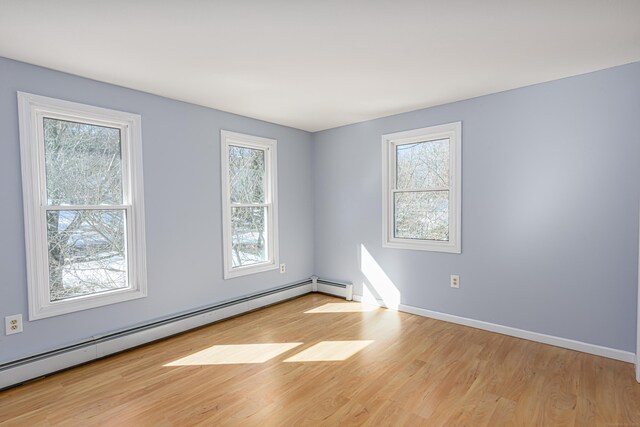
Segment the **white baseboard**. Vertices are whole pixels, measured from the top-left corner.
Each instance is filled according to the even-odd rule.
[[[430,318],[449,322],[506,335],[577,351],[613,359],[630,363],[636,363],[636,354],[626,351],[559,337],[496,324],[439,312],[403,304],[399,304],[398,311],[404,312]],[[354,300],[385,307],[384,302],[380,300],[372,301],[371,300],[363,301],[362,295],[354,295]]]

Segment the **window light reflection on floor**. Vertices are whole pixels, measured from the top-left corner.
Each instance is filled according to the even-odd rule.
[[[302,344],[297,342],[291,343],[272,343],[250,344],[216,345],[174,361],[163,366],[187,366],[210,365],[237,364],[250,364],[263,363]]]
[[[315,308],[311,310],[305,312],[305,314],[332,313],[344,313],[367,312],[374,311],[379,308],[375,306],[357,303],[328,303],[321,306]]]
[[[373,340],[351,340],[347,341],[323,341],[310,347],[291,357],[285,360],[285,362],[310,362],[333,361],[342,361],[349,358],[374,342]]]

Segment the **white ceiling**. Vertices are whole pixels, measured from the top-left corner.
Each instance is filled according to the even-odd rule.
[[[570,76],[640,60],[640,0],[627,0],[217,0],[0,0],[0,55],[86,77],[310,131],[315,131]]]

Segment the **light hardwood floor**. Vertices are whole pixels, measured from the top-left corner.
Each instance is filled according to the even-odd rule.
[[[640,385],[634,381],[633,365],[417,316],[365,306],[322,295],[312,294],[79,367],[0,393],[0,426],[78,425],[139,426],[201,425],[206,426],[396,425],[419,426],[526,426],[640,426]]]

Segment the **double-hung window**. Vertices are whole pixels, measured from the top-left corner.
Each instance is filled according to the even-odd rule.
[[[448,124],[383,135],[383,246],[387,247],[457,253],[461,251],[461,122]]]
[[[226,131],[222,130],[221,135],[221,151],[224,263],[224,279],[260,272],[278,268],[277,189],[276,140]]]
[[[29,317],[33,320],[124,301],[146,296],[145,246],[140,115],[132,114],[18,92],[20,135],[27,258]]]

